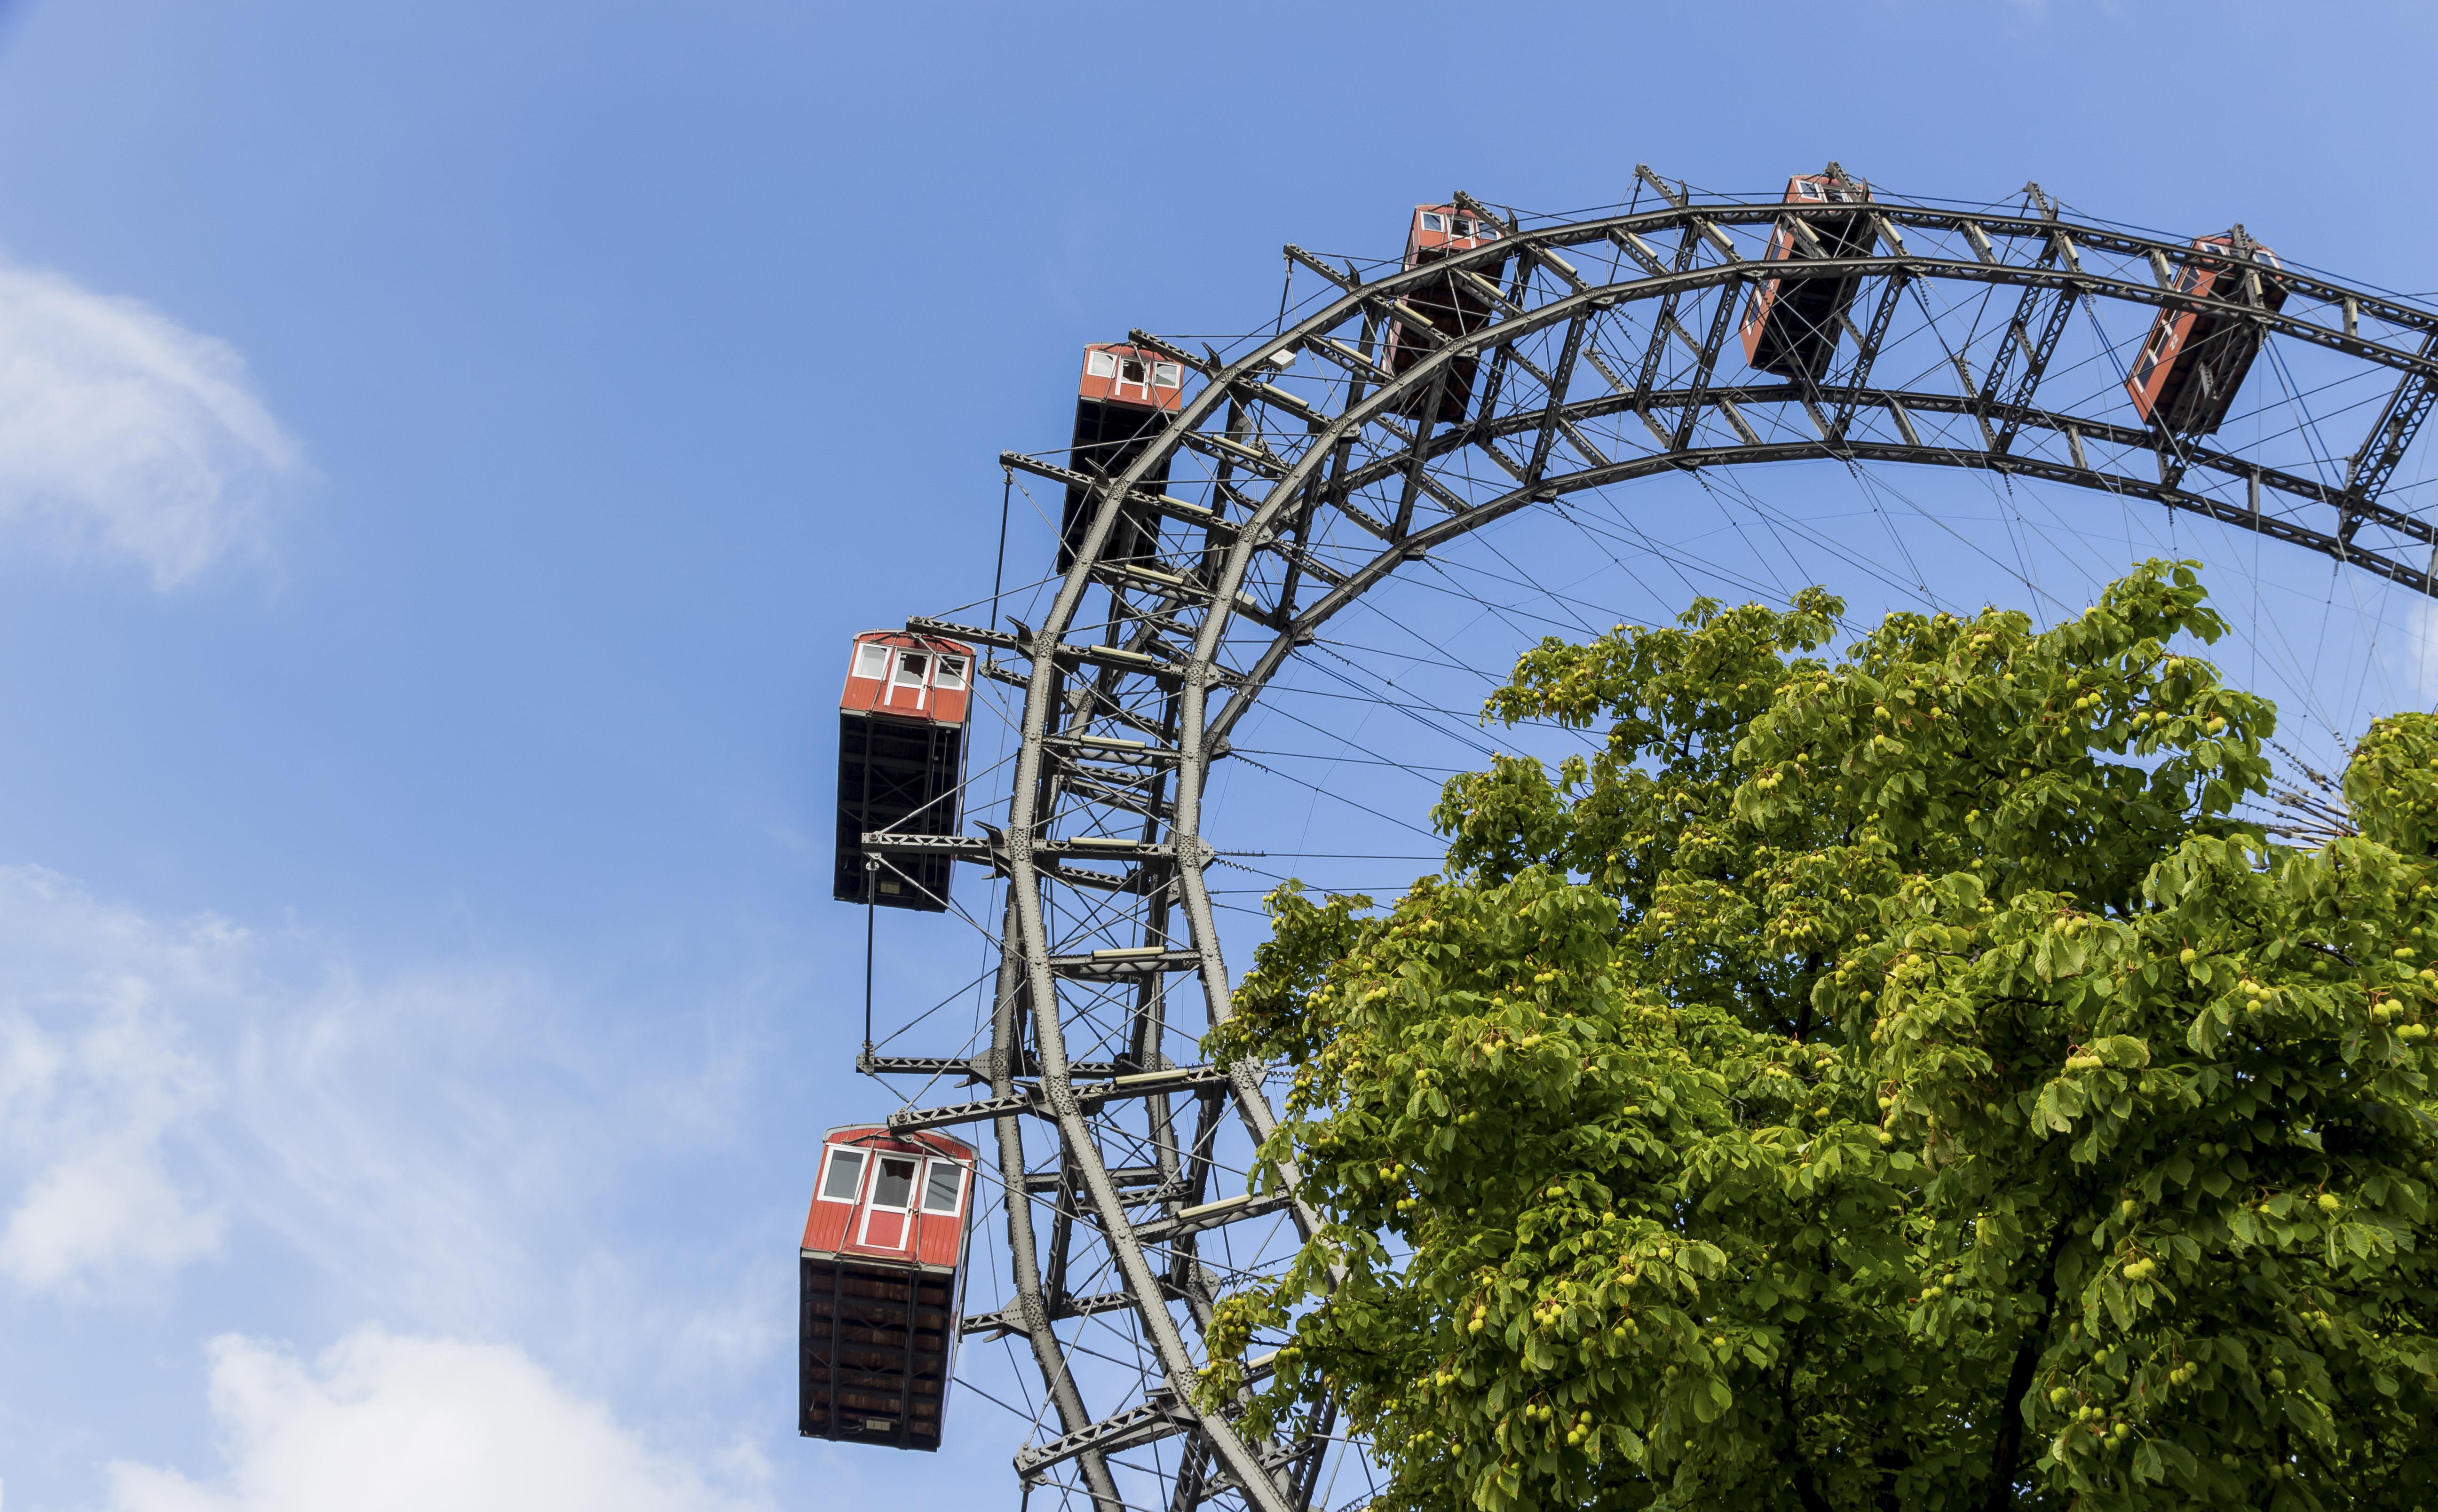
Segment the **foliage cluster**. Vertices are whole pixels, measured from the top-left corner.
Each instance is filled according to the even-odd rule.
[[[1786,611],[1699,602],[1676,624],[1528,652],[1490,712],[1606,731],[1599,754],[1557,767],[1513,757],[1449,782],[1438,811],[1449,865],[1387,907],[1287,888],[1213,1052],[1291,1064],[1294,1082],[1263,1178],[1291,1167],[1325,1224],[1283,1280],[1223,1304],[1212,1352],[1282,1329],[1269,1376],[1214,1364],[1205,1398],[1270,1432],[1336,1403],[1374,1443],[1396,1508],[1629,1508],[2393,1507],[2438,1505],[2438,1342],[2432,1341],[2430,1025],[2438,1020],[2438,720],[2411,713],[2374,726],[2343,779],[2361,832],[2306,851],[2270,844],[2236,810],[2269,782],[2273,711],[2185,649],[2222,631],[2191,563],[2141,565],[2081,616],[2039,633],[2020,612],[1891,617],[1835,659],[1824,656],[1843,606],[1815,589]]]

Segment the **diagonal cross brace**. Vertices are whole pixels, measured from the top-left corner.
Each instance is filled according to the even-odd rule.
[[[2079,291],[2070,284],[2056,290],[2037,342],[2027,354],[2027,362],[2005,403],[2004,418],[1991,449],[2003,454],[2007,451],[2021,428],[2020,414],[2031,403],[2037,387],[2056,349],[2078,299]]]
[[[2377,420],[2349,462],[2345,489],[2344,519],[2341,533],[2348,541],[2361,519],[2359,506],[2374,501],[2384,491],[2438,396],[2438,380],[2422,368],[2409,370],[2390,396]],[[2433,332],[2424,343],[2422,355],[2438,357],[2438,332]]]
[[[1539,481],[1548,462],[1551,448],[1560,431],[1559,422],[1572,377],[1593,313],[1588,308],[1570,321],[1556,368],[1548,382],[1548,396],[1535,444],[1522,480],[1528,485]]]

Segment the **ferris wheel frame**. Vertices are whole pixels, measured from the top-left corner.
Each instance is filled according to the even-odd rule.
[[[1922,465],[2045,480],[2217,519],[2438,598],[2438,527],[2400,498],[2394,480],[2438,396],[2438,314],[2394,295],[2281,267],[2276,308],[2250,277],[2195,295],[2177,287],[2194,244],[2064,214],[2034,186],[2020,213],[1872,198],[1867,255],[1835,256],[1806,219],[1853,209],[1692,195],[1638,167],[1657,207],[1528,227],[1460,192],[1454,202],[1502,236],[1428,264],[1369,277],[1290,245],[1284,255],[1331,290],[1316,309],[1227,360],[1137,329],[1129,341],[1179,363],[1200,384],[1130,466],[1112,478],[1009,451],[1003,465],[1087,493],[1090,519],[1037,629],[910,619],[910,633],[949,637],[1009,658],[980,670],[1024,694],[1006,823],[977,837],[868,833],[862,849],[878,866],[947,855],[1007,878],[988,1054],[967,1060],[863,1055],[875,1074],[963,1074],[990,1095],[892,1115],[892,1132],[989,1122],[995,1132],[1014,1302],[963,1327],[1026,1340],[1060,1432],[1015,1456],[1028,1487],[1074,1466],[1080,1494],[1113,1512],[1124,1504],[1110,1457],[1161,1437],[1185,1439],[1167,1496],[1173,1512],[1232,1494],[1259,1512],[1307,1512],[1330,1440],[1327,1420],[1295,1442],[1260,1442],[1199,1402],[1186,1326],[1209,1321],[1209,1287],[1193,1281],[1196,1235],[1282,1214],[1306,1239],[1320,1226],[1288,1161],[1276,1192],[1211,1198],[1207,1145],[1224,1104],[1257,1143],[1278,1127],[1259,1065],[1175,1064],[1161,1050],[1170,975],[1192,975],[1213,1024],[1229,1013],[1230,990],[1206,872],[1217,854],[1203,830],[1206,780],[1239,721],[1318,627],[1405,564],[1519,509],[1652,475],[1792,461]],[[2073,314],[2097,302],[2208,314],[2393,378],[2339,482],[2126,417],[2117,404],[2042,393]],[[1837,317],[1842,371],[1729,383],[1720,374],[1742,291],[1798,266],[1803,278],[1851,278],[1860,293]],[[1926,287],[2013,292],[2018,307],[1976,375],[1968,336],[1951,387],[1872,381],[1896,313],[1911,294],[1936,333]],[[1095,1415],[1086,1404],[1058,1324],[1095,1313],[1129,1313],[1152,1360],[1137,1399]],[[1087,1064],[1069,1059],[1070,996],[1113,989],[1135,993],[1132,1053]],[[1060,954],[1044,901],[1056,888],[1088,892],[1140,942],[1115,950]],[[1449,278],[1470,280],[1491,315],[1479,330],[1440,332],[1411,297]],[[1102,1149],[1120,1109],[1133,1109],[1157,1159],[1114,1175]],[[1099,1244],[1122,1290],[1085,1297],[1065,1291],[1076,1245]],[[1052,835],[1080,809],[1140,818],[1137,836]],[[1208,503],[1145,483],[1189,455],[1210,470]],[[1028,1164],[1021,1128],[1031,1118],[1055,1132],[1060,1162],[1053,1181]],[[1310,356],[1334,376],[1318,401],[1281,385],[1290,356]],[[1646,310],[1637,363],[1611,362],[1599,335]],[[1798,265],[1748,255],[1738,237],[1792,239],[1815,253]],[[1459,362],[1475,407],[1460,424],[1432,418]],[[1631,416],[1652,444],[1629,456],[1591,428]],[[1110,595],[1098,642],[1070,638],[1094,589]],[[1389,327],[1428,350],[1402,369],[1380,356]],[[1325,524],[1364,552],[1327,559],[1314,542]],[[1051,1192],[1052,1238],[1045,1255],[1032,1194]],[[1490,490],[1454,471],[1477,460],[1503,483]],[[1151,523],[1122,534],[1148,554],[1112,557],[1122,520]],[[1179,1134],[1177,1099],[1201,1110],[1192,1137]],[[1594,255],[1613,261],[1604,279],[1579,271]]]

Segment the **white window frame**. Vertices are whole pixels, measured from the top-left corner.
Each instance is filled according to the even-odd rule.
[[[863,1217],[858,1228],[857,1243],[870,1244],[869,1231],[874,1217],[880,1213],[897,1214],[910,1225],[920,1204],[923,1163],[919,1156],[884,1151],[875,1152],[864,1184]],[[878,1180],[883,1162],[901,1159],[915,1167],[908,1190],[908,1205],[902,1207],[884,1204],[878,1199]],[[910,1237],[908,1228],[902,1226],[897,1247],[902,1248]]]
[[[910,650],[898,656],[893,685],[920,689],[928,684],[930,654],[917,650]],[[918,659],[923,663],[918,667],[909,665]]]
[[[961,656],[934,654],[932,685],[937,688],[959,690],[965,686],[967,659]]]
[[[1181,365],[1172,361],[1160,361],[1154,364],[1152,381],[1154,386],[1173,389],[1181,387]]]
[[[1117,358],[1107,350],[1094,349],[1087,354],[1087,374],[1093,378],[1114,378],[1118,371]]]
[[[955,1219],[962,1214],[968,1183],[968,1171],[964,1162],[949,1158],[934,1157],[926,1162],[922,1176],[922,1196],[919,1209],[925,1216]],[[932,1207],[929,1202],[929,1189],[933,1171],[943,1166],[956,1171],[955,1196],[950,1205],[945,1209]]]
[[[890,647],[881,642],[858,642],[851,665],[851,676],[869,680],[886,680],[890,670]],[[877,661],[876,670],[866,670],[867,661]]]
[[[1446,218],[1439,213],[1424,211],[1422,215],[1422,229],[1425,232],[1437,234],[1445,234],[1446,226]]]
[[[836,1203],[852,1206],[859,1200],[864,1183],[871,1168],[867,1152],[848,1146],[827,1146],[827,1154],[816,1190],[816,1201]],[[857,1163],[853,1193],[844,1197],[834,1196],[829,1192],[830,1179],[838,1162],[843,1159],[850,1159]]]

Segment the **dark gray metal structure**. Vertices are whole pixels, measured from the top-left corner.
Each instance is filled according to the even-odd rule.
[[[1287,258],[1324,291],[1302,317],[1225,352],[1131,334],[1193,374],[1184,408],[1122,478],[1104,483],[1016,452],[1004,465],[1092,495],[1090,520],[1043,624],[1008,630],[916,619],[907,628],[989,648],[984,676],[1023,690],[1020,741],[1005,823],[971,836],[865,835],[865,853],[889,866],[945,854],[1007,878],[990,1046],[973,1058],[865,1057],[867,1071],[970,1089],[969,1101],[934,1094],[891,1117],[896,1130],[991,1124],[1004,1202],[1010,1306],[963,1327],[1029,1342],[1054,1422],[1015,1458],[1027,1495],[1186,1511],[1216,1500],[1271,1512],[1310,1507],[1334,1440],[1325,1418],[1300,1442],[1260,1442],[1193,1404],[1199,1334],[1229,1274],[1275,1263],[1316,1222],[1292,1190],[1257,1196],[1215,1189],[1216,1142],[1259,1140],[1274,1127],[1263,1066],[1195,1064],[1195,1040],[1230,1004],[1209,885],[1204,787],[1235,726],[1316,628],[1404,564],[1508,514],[1654,473],[1804,460],[1919,464],[2050,480],[2209,517],[2433,595],[2438,527],[2391,489],[2438,392],[2438,310],[2289,269],[2279,308],[2250,280],[2222,300],[2177,291],[2189,242],[2065,217],[2035,188],[2015,208],[1962,209],[1874,194],[1867,248],[1849,255],[1813,237],[1799,204],[1701,198],[1637,168],[1646,208],[1540,225],[1456,196],[1504,238],[1424,268],[1370,277],[1290,246]],[[2182,436],[2139,423],[2123,385],[2157,309],[2201,308],[2256,327],[2265,343],[2252,441]],[[1790,274],[1856,280],[1831,360],[1816,378],[1755,372],[1731,338],[1757,280]],[[1439,333],[1404,295],[1447,277],[1469,281],[1493,318],[1472,334]],[[1478,374],[1464,419],[1428,423],[1452,363],[1470,355]],[[1083,1322],[1129,1337],[1133,1355],[1088,1366]],[[1389,322],[1431,353],[1393,377],[1382,355]],[[1778,227],[1811,251],[1803,263],[1760,261]],[[1131,1380],[1124,1398],[1086,1399],[1086,1379]],[[2274,395],[2309,396],[2289,423]]]

